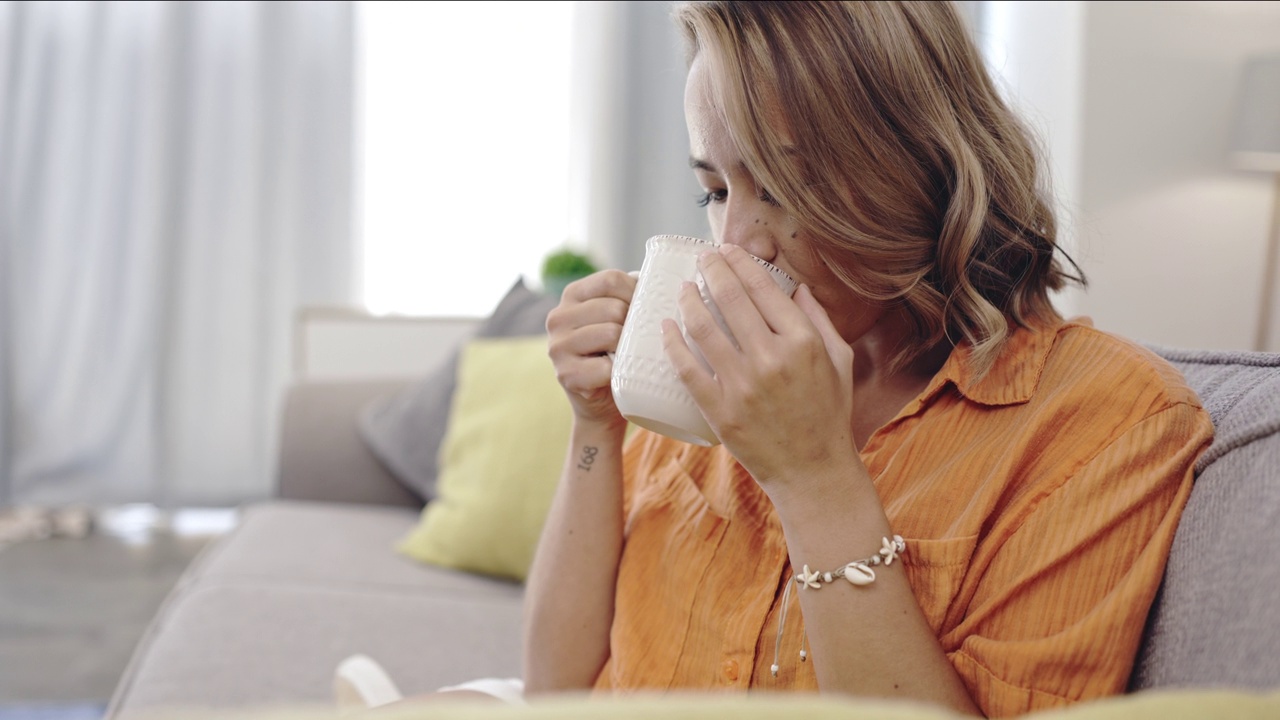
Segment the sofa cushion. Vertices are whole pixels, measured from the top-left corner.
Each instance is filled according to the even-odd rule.
[[[395,477],[425,502],[436,496],[437,457],[446,429],[448,416],[455,388],[459,354],[455,350],[441,366],[406,390],[387,395],[372,402],[361,413],[358,421],[360,434],[375,456],[384,463]],[[491,315],[476,331],[475,337],[488,338],[544,335],[547,314],[558,302],[558,298],[541,294],[526,287],[518,278]]]
[[[378,659],[406,694],[420,694],[481,676],[519,677],[521,660],[520,599],[476,594],[452,596],[426,595],[396,589],[256,583],[218,583],[188,588],[171,599],[153,623],[116,691],[110,715],[115,720],[133,717],[179,717],[177,713],[158,713],[159,708],[183,708],[313,704],[332,706],[332,677],[338,662],[353,653],[363,653]]]
[[[209,548],[184,576],[182,583],[267,583],[281,585],[319,585],[390,589],[427,590],[444,594],[480,594],[518,600],[523,593],[522,585],[418,563],[395,553],[391,547],[417,523],[420,514],[412,509],[276,500],[251,505],[244,509],[236,530]]]
[[[374,454],[360,435],[356,419],[362,409],[375,399],[405,391],[412,381],[404,380],[338,380],[333,382],[307,381],[292,383],[286,390],[282,415],[276,495],[282,498],[317,500],[332,502],[397,505],[419,509],[423,500],[400,482]]]
[[[1169,686],[1280,688],[1280,604],[1275,598],[1280,585],[1280,569],[1275,548],[1280,548],[1280,354],[1238,352],[1202,352],[1152,348],[1176,366],[1200,396],[1215,425],[1215,441],[1197,463],[1197,479],[1174,540],[1160,593],[1156,599],[1130,685],[1134,690]]]

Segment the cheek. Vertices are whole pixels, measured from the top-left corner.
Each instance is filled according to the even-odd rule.
[[[787,255],[796,271],[804,277],[804,281],[815,291],[820,289],[830,295],[839,294],[845,289],[843,285],[819,255],[813,251],[812,246],[797,232],[792,232],[787,240],[788,246]]]
[[[717,243],[721,243],[723,236],[723,210],[717,206],[713,205],[707,207],[707,216],[713,240]]]

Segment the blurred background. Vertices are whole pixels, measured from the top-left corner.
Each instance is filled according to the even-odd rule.
[[[542,257],[565,245],[585,251],[600,265],[637,268],[644,238],[659,232],[706,233],[686,158],[680,42],[662,2],[2,2],[0,20],[0,503],[228,505],[270,493],[276,404],[288,375],[292,322],[301,306],[361,307],[377,313],[478,316],[489,312],[516,276],[536,284]],[[1189,347],[1280,349],[1280,331],[1261,341],[1264,279],[1275,174],[1235,168],[1230,154],[1243,70],[1250,58],[1280,53],[1280,2],[962,2],[994,71],[1046,141],[1070,250],[1093,281],[1090,290],[1059,297],[1063,310],[1142,341]]]

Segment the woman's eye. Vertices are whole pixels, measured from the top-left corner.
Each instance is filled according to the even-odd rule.
[[[762,188],[759,191],[758,197],[761,201],[774,206],[779,206],[780,204],[766,189]]]
[[[705,207],[713,203],[723,203],[727,196],[727,191],[723,190],[710,190],[698,196],[697,203],[698,207]]]

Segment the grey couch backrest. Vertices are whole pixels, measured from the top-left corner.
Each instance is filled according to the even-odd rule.
[[[1165,687],[1226,687],[1268,689],[1280,687],[1280,354],[1235,352],[1204,352],[1151,348],[1176,366],[1199,394],[1215,425],[1215,441],[1197,463],[1197,478],[1174,540],[1161,589],[1152,609],[1130,684],[1132,690]]]

